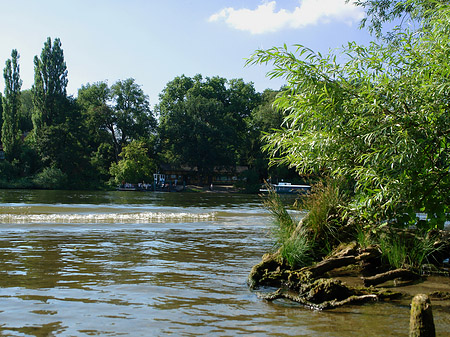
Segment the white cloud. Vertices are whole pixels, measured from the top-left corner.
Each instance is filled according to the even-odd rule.
[[[300,28],[324,22],[337,21],[343,22],[347,24],[352,24],[359,21],[363,18],[364,14],[363,10],[359,7],[341,0],[304,0],[299,2],[299,6],[292,11],[288,11],[284,9],[276,10],[276,1],[265,1],[255,9],[235,9],[231,7],[225,8],[209,17],[209,22],[224,21],[233,28],[244,31],[248,31],[253,34],[260,34],[278,31],[285,28]]]

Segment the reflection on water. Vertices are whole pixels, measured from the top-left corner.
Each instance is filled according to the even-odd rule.
[[[247,288],[246,279],[250,269],[271,246],[266,237],[267,213],[260,208],[260,200],[256,196],[204,194],[108,192],[0,191],[0,334],[8,336],[79,336],[102,335],[159,336],[168,334],[184,336],[233,336],[237,335],[266,336],[407,336],[410,309],[405,303],[375,304],[342,308],[328,312],[311,311],[283,301],[268,303],[260,300]],[[437,331],[446,332],[450,326],[449,314],[438,310],[436,314]]]

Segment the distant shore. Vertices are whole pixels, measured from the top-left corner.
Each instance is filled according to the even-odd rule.
[[[214,193],[237,193],[241,192],[241,190],[232,185],[213,185],[209,186],[191,185],[186,185],[185,191],[188,192],[193,192]]]

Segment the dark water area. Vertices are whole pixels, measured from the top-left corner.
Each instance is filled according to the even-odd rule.
[[[265,302],[248,289],[246,279],[251,268],[271,246],[266,232],[271,218],[263,208],[259,196],[204,193],[98,192],[0,190],[0,335],[9,336],[240,336],[408,336],[409,307],[407,302],[374,303],[322,312],[313,311],[285,301]],[[433,306],[438,336],[450,335],[450,314],[447,309]]]

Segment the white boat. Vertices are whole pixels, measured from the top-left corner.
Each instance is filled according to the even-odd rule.
[[[126,184],[122,184],[117,187],[117,190],[120,191],[137,191],[138,189],[135,185],[127,183]]]
[[[283,194],[307,193],[312,187],[309,185],[294,185],[288,182],[281,182],[277,184],[270,184],[271,187],[276,193]],[[268,192],[268,189],[265,187],[260,189],[260,192]]]

